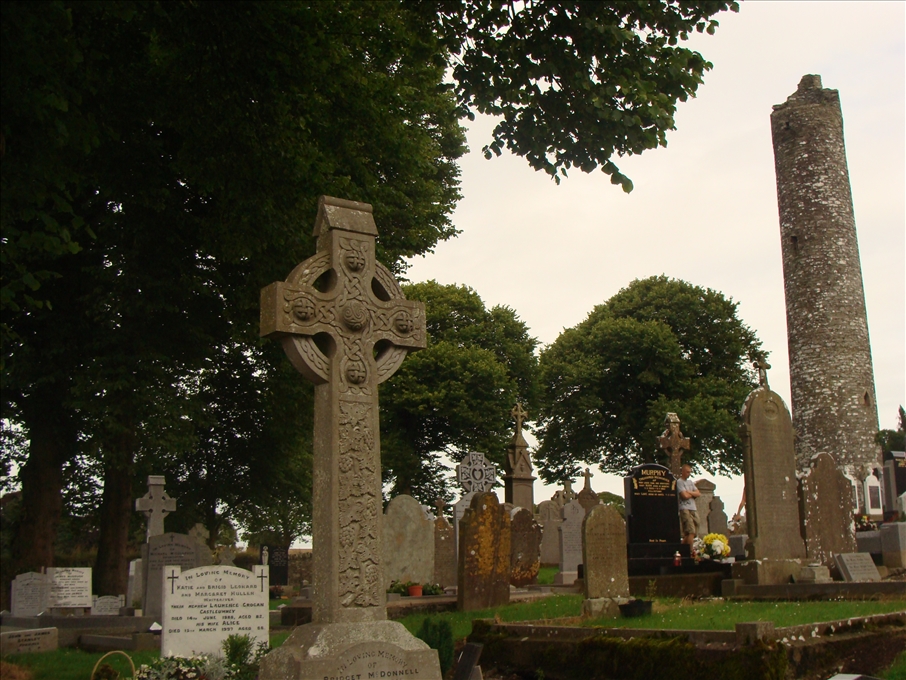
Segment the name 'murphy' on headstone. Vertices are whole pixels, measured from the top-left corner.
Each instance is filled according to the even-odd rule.
[[[222,642],[230,635],[248,635],[256,642],[268,643],[269,625],[268,603],[269,597],[268,566],[255,565],[254,572],[224,565],[200,567],[183,571],[180,567],[167,565],[162,575],[163,613],[161,648],[161,656],[191,656],[202,653],[220,654]]]

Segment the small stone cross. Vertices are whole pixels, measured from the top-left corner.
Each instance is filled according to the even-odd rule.
[[[447,504],[442,498],[437,498],[435,502],[436,512],[436,518],[440,518],[444,517],[443,512]]]
[[[584,474],[585,480],[585,484],[584,489],[591,489],[591,479],[592,475],[589,468],[586,468]]]
[[[199,543],[206,545],[210,534],[206,527],[201,523],[196,523],[194,527],[188,531],[188,536],[194,539]]]
[[[665,419],[665,430],[662,436],[658,437],[658,443],[661,448],[669,454],[670,470],[675,477],[679,477],[681,472],[681,458],[684,450],[688,451],[691,447],[691,443],[689,438],[683,436],[680,430],[680,420],[676,413],[668,413]]]
[[[528,413],[523,409],[521,403],[517,403],[512,410],[511,414],[516,421],[516,430],[518,434],[523,428],[523,420],[527,417]]]
[[[135,510],[144,513],[147,518],[146,541],[153,536],[162,535],[164,531],[164,516],[176,510],[176,501],[168,496],[164,491],[165,477],[153,475],[148,477],[148,492],[142,497],[135,500]]]
[[[758,379],[760,387],[769,388],[767,372],[772,366],[763,360],[759,360],[754,362],[754,366],[758,372]]]
[[[463,459],[461,463],[457,465],[456,470],[457,479],[466,493],[491,491],[496,483],[496,465],[486,460],[485,455],[479,452],[470,452]]]
[[[297,266],[283,282],[274,282],[261,291],[261,336],[279,339],[294,367],[315,384],[312,517],[315,584],[312,622],[319,624],[386,620],[386,602],[382,562],[382,498],[377,387],[398,369],[408,352],[426,347],[424,304],[407,300],[389,270],[375,260],[376,227],[369,204],[321,196],[314,231],[317,241],[317,253]]]

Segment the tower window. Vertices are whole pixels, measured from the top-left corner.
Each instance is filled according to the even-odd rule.
[[[792,252],[794,256],[798,256],[799,252],[799,247],[798,236],[792,234],[791,238]]]
[[[866,390],[863,394],[863,399],[864,405],[869,408],[872,404],[871,396],[869,392]]]

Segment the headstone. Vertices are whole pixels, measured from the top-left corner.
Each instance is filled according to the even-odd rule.
[[[432,582],[445,587],[457,585],[455,533],[452,526],[443,513],[444,502],[439,499],[437,516],[434,522],[434,577]]]
[[[728,524],[728,518],[724,509],[724,504],[720,497],[715,496],[711,501],[709,505],[709,510],[707,514],[707,533],[717,533],[725,535],[729,535]]]
[[[166,533],[156,536],[151,536],[143,548],[143,564],[144,588],[142,601],[143,615],[153,617],[155,621],[160,621],[162,616],[162,601],[161,580],[164,566],[176,566],[186,570],[211,564],[211,553],[207,547],[185,534]]]
[[[126,598],[126,606],[131,607],[141,607],[141,601],[143,585],[143,579],[142,560],[139,558],[130,561],[129,565]]]
[[[676,479],[666,467],[654,464],[647,464],[633,468],[630,475],[624,479],[624,494],[627,520],[628,540],[629,544],[677,544],[681,542],[676,484]]]
[[[731,551],[730,552],[730,556],[736,558],[737,560],[741,560],[745,558],[745,547],[748,540],[748,534],[736,534],[728,537],[728,540]]]
[[[897,499],[897,507],[902,518],[906,513],[906,492],[902,493]]]
[[[583,524],[583,550],[585,599],[629,597],[628,570],[626,548],[626,524],[615,508],[609,505],[600,505],[595,507],[585,516]]]
[[[58,609],[79,608],[90,609],[92,604],[91,589],[91,568],[50,568],[46,570],[47,576],[47,592],[46,609]]]
[[[860,531],[856,532],[856,538],[857,552],[873,554],[881,557],[882,551],[881,536],[879,530],[872,530],[868,531]]]
[[[269,567],[269,577],[270,585],[275,586],[286,586],[289,582],[289,546],[271,545],[261,545],[259,554],[260,565]]]
[[[799,484],[800,515],[802,522],[802,535],[805,540],[807,556],[810,562],[824,565],[831,569],[835,568],[834,555],[856,552],[855,527],[848,496],[851,486],[849,481],[837,467],[833,458],[828,453],[819,453],[811,458],[808,468],[800,475]]]
[[[454,505],[454,522],[453,522],[457,555],[460,542],[459,533],[459,522],[466,511],[471,505],[471,501],[476,493],[489,492],[493,489],[496,483],[496,468],[493,463],[487,460],[484,454],[479,452],[469,452],[456,467],[456,477],[463,489],[463,494],[459,501]]]
[[[562,523],[562,506],[551,500],[538,504],[538,522],[542,528],[541,555],[541,564],[551,565],[559,563],[559,527]]]
[[[524,418],[528,415],[521,404],[517,404],[510,413],[516,421],[515,433],[507,448],[504,479],[505,501],[517,507],[527,508],[532,512],[534,507],[533,492],[533,483],[536,478],[532,474],[533,469],[527,443],[522,434]]]
[[[576,498],[564,506],[561,512],[562,522],[558,529],[559,535],[559,571],[555,578],[555,583],[570,585],[578,578],[578,567],[582,560],[582,523],[585,516],[585,509]]]
[[[683,451],[690,451],[690,439],[683,436],[680,430],[680,420],[676,413],[669,412],[666,416],[664,424],[665,426],[665,431],[658,439],[659,447],[665,451],[669,457],[669,468],[674,477],[679,477],[681,472],[682,462],[681,458]]]
[[[585,483],[583,488],[577,495],[577,500],[587,513],[594,507],[601,503],[600,499],[591,486],[591,474],[590,469],[586,468],[585,473]]]
[[[897,499],[906,492],[906,452],[892,451],[886,454],[883,467],[885,511],[894,511],[901,512],[897,505]]]
[[[881,525],[880,529],[881,545],[883,562],[885,566],[891,569],[901,569],[906,568],[906,522],[893,522]]]
[[[575,499],[576,495],[572,488],[572,479],[568,479],[563,482],[564,486],[562,490],[557,490],[552,497],[551,500],[557,504],[561,508],[574,499]]]
[[[118,616],[121,608],[125,606],[125,595],[120,595],[116,596],[108,596],[94,597],[92,602],[91,611],[91,615]]]
[[[11,584],[11,613],[13,617],[33,617],[45,610],[47,598],[48,578],[44,573],[28,572],[17,575]]]
[[[235,556],[233,550],[229,547],[223,547],[218,554],[218,564],[222,566],[236,566],[234,562]],[[287,585],[285,584],[273,584],[276,585]]]
[[[765,384],[750,393],[743,407],[741,433],[744,443],[744,456],[747,528],[749,539],[747,554],[748,559],[800,559],[806,556],[805,545],[801,537],[795,468],[794,434],[789,412],[781,398]]]
[[[863,488],[865,503],[863,513],[876,520],[883,519],[883,506],[881,494],[881,484],[877,477],[873,474],[869,474],[863,482]]]
[[[698,522],[696,535],[702,539],[708,532],[708,516],[710,512],[710,506],[715,494],[716,485],[708,479],[701,479],[694,482],[701,495],[694,499],[698,518]]]
[[[53,627],[25,630],[18,630],[0,633],[0,655],[27,653],[47,652],[58,649],[58,628]]]
[[[540,567],[540,548],[542,536],[542,529],[535,519],[532,511],[526,508],[517,508],[511,514],[511,557],[510,584],[516,587],[522,587],[536,582]]]
[[[511,520],[494,492],[479,492],[473,497],[471,505],[460,522],[460,545],[458,571],[457,603],[459,611],[470,611],[495,607],[509,603],[510,586]]]
[[[876,567],[869,554],[865,553],[852,553],[848,554],[839,554],[835,556],[835,561],[844,580],[849,582],[866,581],[880,581],[880,575]]]
[[[164,533],[164,519],[167,514],[176,510],[176,501],[168,496],[165,491],[165,476],[151,475],[148,479],[148,492],[142,497],[135,500],[135,509],[147,516],[146,541],[150,538]]]
[[[206,566],[183,571],[177,566],[166,565],[162,574],[163,614],[161,637],[161,657],[192,657],[201,654],[222,654],[222,644],[229,635],[249,635],[256,644],[269,642],[269,623],[268,604],[269,598],[268,567],[254,566],[254,572],[227,566]]]
[[[197,523],[188,531],[187,535],[198,542],[206,545],[210,536],[210,533],[202,523]]]
[[[426,346],[424,305],[406,300],[390,271],[374,259],[377,229],[368,204],[321,196],[315,228],[318,252],[292,270],[286,281],[271,284],[261,292],[261,336],[279,339],[294,366],[315,384],[312,517],[313,537],[313,623],[298,627],[286,641],[261,661],[259,680],[314,678],[375,674],[384,677],[409,674],[432,680],[441,680],[437,654],[397,622],[387,621],[383,571],[382,510],[378,385],[393,375],[409,352]]]
[[[391,500],[384,514],[383,534],[384,546],[384,577],[386,589],[394,581],[424,584],[433,583],[435,562],[434,547],[435,538],[433,521],[426,518],[421,506],[413,497],[406,495],[398,495]]]

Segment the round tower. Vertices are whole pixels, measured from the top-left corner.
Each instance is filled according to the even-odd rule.
[[[793,423],[797,434],[796,450],[799,467],[804,468],[812,454],[826,452],[860,478],[880,464],[880,449],[874,440],[879,427],[860,261],[844,143],[842,114],[837,90],[823,89],[820,76],[807,74],[785,103],[774,106],[771,118],[781,234],[788,335]]]

